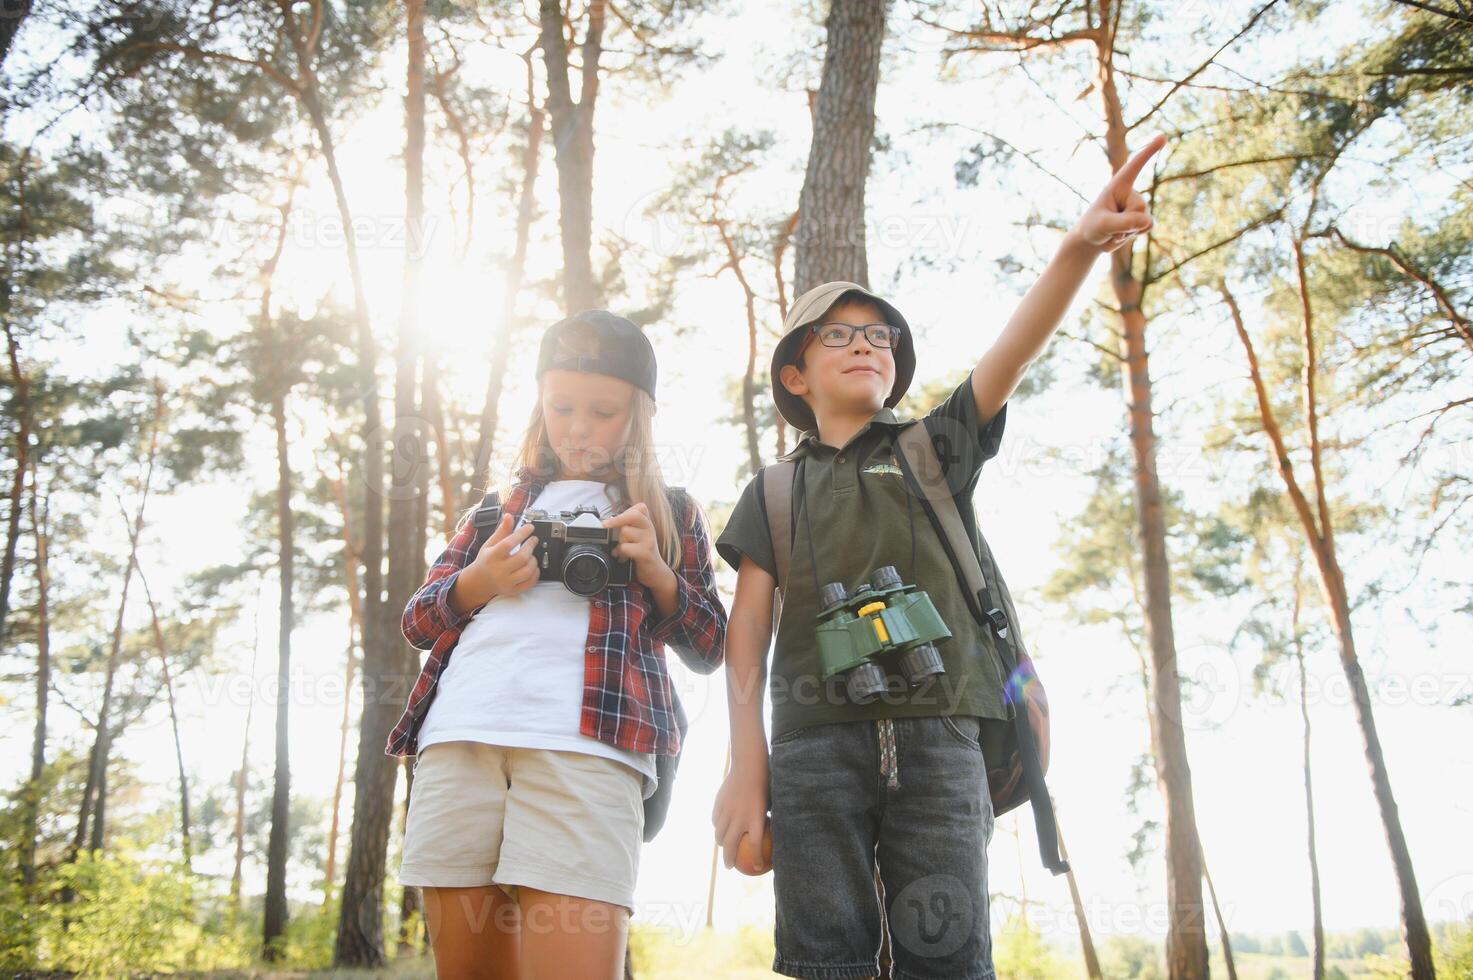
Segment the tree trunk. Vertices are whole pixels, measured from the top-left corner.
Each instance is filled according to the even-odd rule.
[[[399,709],[389,695],[400,690],[404,671],[397,623],[389,621],[383,596],[384,529],[382,503],[384,488],[384,440],[376,377],[377,346],[372,331],[352,215],[336,157],[335,145],[322,105],[312,64],[313,57],[288,5],[282,8],[288,35],[302,67],[301,97],[321,147],[341,224],[348,230],[344,242],[354,295],[354,315],[357,331],[357,372],[363,411],[365,497],[363,546],[364,578],[364,669],[361,675],[365,704],[360,723],[349,854],[332,965],[378,967],[384,964],[382,909],[383,878],[396,767],[383,750]]]
[[[776,289],[779,319],[785,322],[788,312],[788,306],[783,268],[784,255],[798,225],[799,212],[795,210],[789,217],[783,227],[774,246],[772,263]],[[776,455],[780,457],[786,454],[786,435],[787,425],[779,413],[774,413],[776,417]],[[816,101],[816,93],[810,92],[810,115]]]
[[[709,223],[717,232],[727,256],[727,267],[731,269],[743,292],[747,327],[748,350],[742,385],[742,411],[750,472],[754,474],[762,467],[756,415],[756,381],[758,334],[758,321],[755,307],[756,295],[744,272],[739,254],[729,232],[727,222],[714,212]]]
[[[289,715],[291,663],[291,634],[294,624],[293,583],[294,550],[291,505],[292,483],[288,449],[285,390],[278,390],[272,400],[271,411],[275,429],[278,464],[277,504],[278,530],[279,625],[278,636],[277,701],[275,717],[275,761],[263,933],[263,957],[268,963],[280,959],[279,941],[285,932],[288,916],[286,881],[289,839],[290,787]]]
[[[1133,452],[1138,541],[1142,557],[1146,633],[1151,657],[1151,705],[1157,778],[1165,803],[1165,834],[1168,903],[1167,964],[1170,980],[1207,980],[1208,958],[1199,846],[1185,736],[1181,723],[1181,699],[1171,606],[1170,570],[1165,547],[1166,527],[1156,456],[1151,387],[1146,340],[1146,320],[1140,308],[1143,286],[1130,267],[1134,248],[1126,247],[1111,253],[1111,281],[1121,313],[1122,385],[1127,402],[1130,439]],[[1128,159],[1127,135],[1113,73],[1113,33],[1104,33],[1097,46],[1098,79],[1104,105],[1106,148],[1113,173]]]
[[[871,163],[880,57],[888,8],[888,0],[832,0],[826,23],[826,51],[814,116],[813,135],[800,199],[795,260],[794,291],[798,295],[825,281],[845,280],[868,286],[865,219],[865,187]]]
[[[1352,694],[1373,790],[1386,835],[1401,901],[1401,917],[1413,980],[1431,980],[1435,975],[1431,943],[1410,856],[1375,723],[1371,700],[1356,649],[1348,595],[1334,543],[1334,535],[1321,461],[1315,389],[1316,348],[1302,241],[1296,238],[1294,245],[1300,295],[1304,353],[1303,396],[1317,518],[1298,481],[1264,385],[1257,358],[1237,304],[1225,286],[1221,288],[1246,353],[1262,423],[1273,447],[1275,460],[1317,568],[1321,589],[1329,610],[1342,666]]]
[[[330,899],[335,889],[337,845],[343,789],[348,736],[350,728],[350,710],[351,698],[345,695],[352,690],[356,653],[356,645],[352,638],[355,634],[350,631],[350,640],[346,652],[346,663],[344,671],[344,689],[345,694],[339,735],[338,758],[335,774],[324,874],[324,904]]]
[[[414,937],[410,927],[412,916],[417,912],[422,911],[417,897],[420,890],[415,887],[403,887],[400,910],[400,925],[397,944],[397,952],[400,957],[412,954]],[[413,791],[413,772],[412,757],[406,757],[402,762],[406,785],[406,792],[400,812],[399,832],[402,839],[407,826],[408,813]],[[422,933],[426,927],[422,920],[419,924]]]
[[[443,503],[443,513],[439,528],[445,539],[453,536],[458,504],[456,475],[444,407],[439,390],[439,357],[428,352],[423,355],[423,372],[422,394],[425,420],[430,436],[435,442],[435,472],[440,498]],[[422,523],[428,533],[428,499],[424,502],[425,520],[416,524],[417,529]]]
[[[3,14],[0,18],[0,65],[4,62],[12,46],[13,41],[21,26],[23,21],[29,13],[32,5],[32,0],[7,0]]]
[[[12,403],[17,426],[14,461],[14,472],[9,493],[9,505],[3,558],[0,558],[0,645],[4,644],[8,619],[10,593],[20,532],[20,516],[23,509],[23,496],[25,475],[29,467],[31,416],[31,405],[29,395],[29,379],[20,366],[19,349],[9,317],[9,301],[10,285],[8,281],[0,282],[0,321],[4,325],[13,389]]]
[[[247,704],[247,714],[243,736],[240,766],[235,776],[236,790],[236,809],[233,836],[235,847],[230,893],[232,913],[237,916],[241,909],[242,887],[242,873],[244,858],[244,819],[249,761],[250,734],[255,700],[253,697]],[[259,611],[260,588],[258,584],[257,600],[253,620],[253,637],[251,666],[249,676],[254,683],[259,647]]]
[[[1066,875],[1073,907],[1079,929],[1086,974],[1091,980],[1103,980],[1103,977],[1072,864]],[[1057,827],[1060,857],[1068,864],[1068,856],[1063,837],[1061,827]]]
[[[102,746],[100,750],[101,766],[98,776],[95,810],[91,828],[90,850],[95,854],[100,854],[104,847],[107,774],[107,762],[110,754],[111,736],[105,732],[99,736],[98,743]]]
[[[529,117],[527,142],[522,155],[522,178],[513,255],[507,270],[499,319],[495,325],[495,340],[481,416],[476,455],[464,505],[468,507],[479,502],[478,486],[485,488],[493,484],[488,470],[499,419],[499,403],[505,376],[517,301],[522,287],[530,229],[535,211],[535,184],[539,170],[541,140],[545,126],[545,114],[536,101],[531,62],[527,59],[527,90]],[[448,530],[452,530],[456,515],[447,513]]]
[[[146,579],[140,567],[139,576],[149,608],[153,636],[165,685],[180,783],[180,824],[184,865],[188,872],[192,866],[192,851],[190,833],[190,814],[187,771],[185,767],[176,701],[169,664],[168,652],[154,601]]]
[[[160,382],[154,381],[156,407],[150,439],[138,509],[129,532],[129,552],[105,670],[103,698],[96,726],[96,734],[89,757],[88,773],[83,792],[78,823],[68,860],[74,860],[88,839],[89,819],[92,820],[91,848],[97,850],[102,848],[105,781],[104,776],[110,744],[108,728],[113,696],[113,688],[122,647],[124,617],[131,580],[137,564],[137,554],[158,446],[159,431],[163,423],[163,390]],[[94,796],[96,816],[93,820]]]
[[[1323,980],[1325,971],[1325,948],[1320,879],[1317,850],[1311,763],[1311,726],[1308,709],[1306,666],[1299,634],[1299,622],[1301,607],[1300,579],[1301,561],[1296,559],[1293,586],[1293,609],[1291,621],[1291,635],[1299,680],[1300,708],[1304,731],[1303,744],[1303,769],[1306,805],[1307,845],[1310,872],[1314,943],[1312,980]]]
[[[589,0],[585,38],[581,46],[581,88],[579,101],[574,104],[568,78],[567,39],[564,33],[565,17],[561,0],[540,0],[541,47],[545,57],[548,85],[547,109],[551,117],[558,180],[563,267],[562,274],[564,306],[569,315],[601,305],[600,289],[592,273],[591,252],[593,162],[594,154],[593,122],[599,83],[599,63],[606,10],[605,0]]]
[[[1413,980],[1430,980],[1436,973],[1432,958],[1432,942],[1421,907],[1421,898],[1392,788],[1368,690],[1355,645],[1355,634],[1345,580],[1335,549],[1335,526],[1330,519],[1330,506],[1321,465],[1318,409],[1315,403],[1315,350],[1314,325],[1304,258],[1304,242],[1296,237],[1293,247],[1299,280],[1299,302],[1304,330],[1304,369],[1303,380],[1305,422],[1309,435],[1309,463],[1318,521],[1296,476],[1258,366],[1258,359],[1239,308],[1225,285],[1220,287],[1246,354],[1264,432],[1273,447],[1276,463],[1318,572],[1343,670],[1355,704],[1355,719],[1360,728],[1371,785],[1382,820],[1401,899],[1401,925]]]
[[[409,232],[403,270],[403,290],[396,350],[394,448],[389,488],[389,541],[388,592],[385,611],[404,608],[416,586],[415,574],[424,557],[415,555],[416,523],[423,529],[422,507],[428,492],[428,451],[420,416],[417,388],[419,361],[419,305],[423,263],[425,111],[424,62],[424,0],[406,0],[407,52],[405,114],[405,213]],[[399,948],[402,953],[409,942],[403,924],[417,908],[417,889],[405,888],[401,894]],[[406,680],[413,680],[419,666],[418,655],[401,638],[393,644]],[[403,760],[391,759],[393,770],[406,769]],[[408,807],[412,787],[407,781],[404,806]]]
[[[324,880],[324,902],[330,898],[336,883],[336,862],[340,812],[344,786],[348,737],[351,726],[351,701],[350,697],[362,634],[362,607],[358,574],[359,550],[352,538],[350,506],[340,464],[337,478],[322,477],[330,485],[341,516],[345,586],[349,597],[350,634],[344,671],[344,701],[340,724],[340,739],[335,773]]]
[[[1237,977],[1228,927],[1222,913],[1208,868],[1204,852],[1199,852],[1204,878],[1219,930],[1228,980],[1237,980]]]
[[[37,654],[36,717],[34,729],[31,772],[24,794],[24,827],[22,841],[22,879],[29,895],[36,883],[36,855],[38,846],[40,797],[45,768],[50,675],[49,640],[49,581],[48,577],[49,537],[46,522],[39,518],[37,501],[40,491],[37,466],[31,459],[32,489],[27,502],[35,542],[37,598],[36,629]]]

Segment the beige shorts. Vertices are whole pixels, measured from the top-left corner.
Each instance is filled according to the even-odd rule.
[[[470,741],[447,741],[429,745],[416,759],[400,872],[401,884],[425,887],[472,887],[496,884],[514,898],[516,885],[620,905],[631,911],[644,823],[641,773],[616,760],[573,751],[498,746]]]

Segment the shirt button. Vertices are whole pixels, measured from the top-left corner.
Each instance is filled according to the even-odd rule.
[[[589,645],[587,648],[587,652],[594,653],[592,652],[597,652],[597,647],[594,645]]]
[[[604,607],[604,604],[602,600],[596,600],[594,603],[595,608],[599,608],[600,609]]]
[[[845,460],[844,454],[843,456],[842,454],[837,457],[837,462],[843,463]]]

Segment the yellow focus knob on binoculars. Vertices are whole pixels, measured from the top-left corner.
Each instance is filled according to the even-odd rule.
[[[857,610],[857,616],[869,616],[877,613],[886,608],[886,604],[882,601],[875,601],[864,606]],[[880,643],[889,643],[889,637],[882,620],[877,617],[872,619],[872,624]]]

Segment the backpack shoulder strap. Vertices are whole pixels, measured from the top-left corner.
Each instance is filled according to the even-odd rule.
[[[760,475],[764,505],[777,574],[778,592],[784,588],[790,563],[793,532],[792,523],[792,504],[793,484],[796,472],[796,463],[792,460],[781,460],[762,468]]]
[[[969,604],[984,617],[991,618],[986,602],[988,584],[972,542],[963,525],[953,492],[948,484],[927,428],[922,422],[916,421],[901,428],[897,440],[903,459],[908,465],[908,476],[914,486],[919,489],[945,540],[967,592]],[[1001,630],[1001,636],[1008,636],[1005,624]]]
[[[1017,666],[1007,615],[996,605],[974,546],[962,523],[955,496],[946,479],[936,449],[923,422],[916,420],[901,428],[896,441],[907,480],[921,495],[923,507],[937,528],[965,590],[968,602],[980,622],[991,626],[1010,677]],[[1059,853],[1057,827],[1026,705],[1009,705],[1023,765],[1023,776],[1032,806],[1042,861],[1054,875],[1065,873],[1070,867]]]

